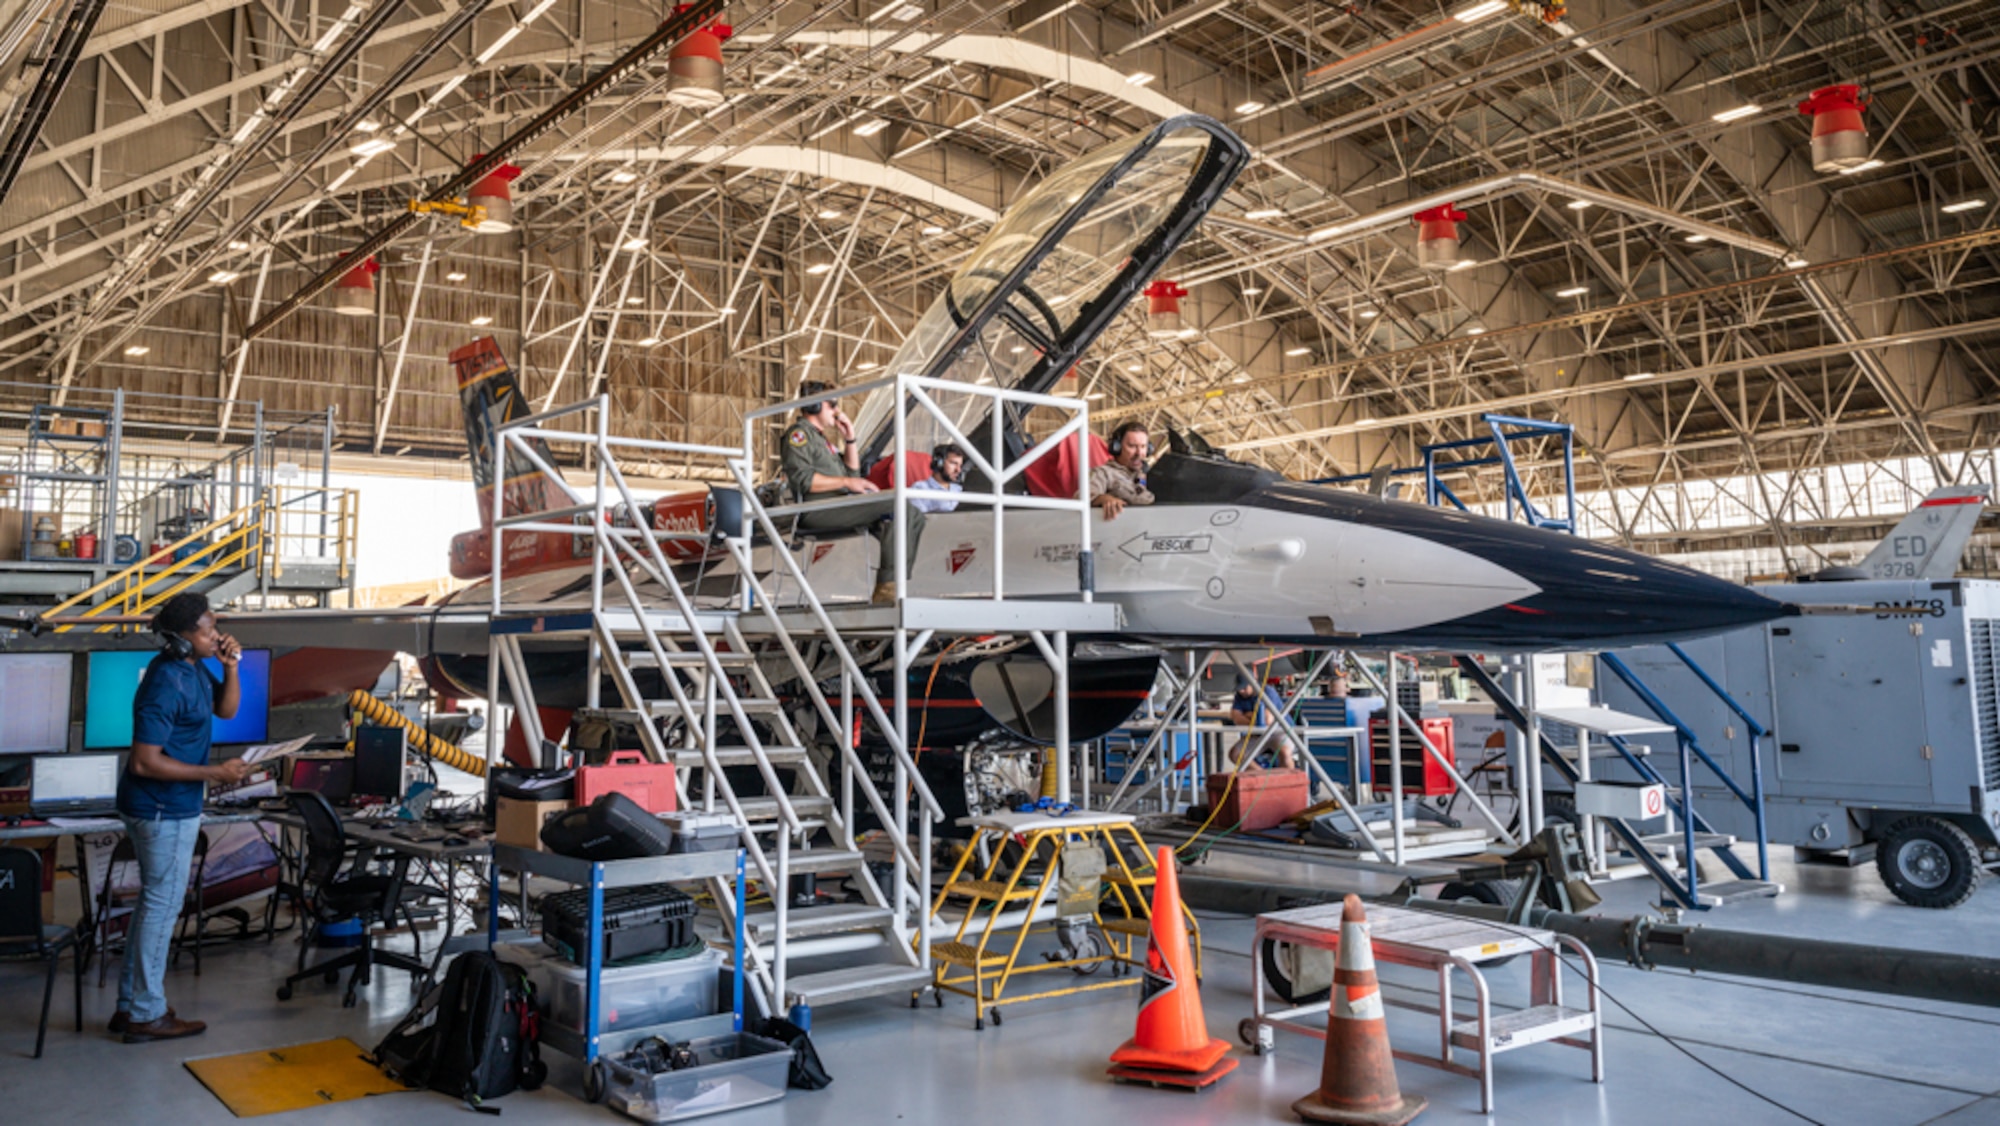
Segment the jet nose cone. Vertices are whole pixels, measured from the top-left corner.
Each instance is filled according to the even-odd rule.
[[[1530,575],[1543,591],[1514,605],[1521,610],[1550,619],[1542,625],[1550,632],[1567,636],[1572,644],[1660,641],[1709,635],[1785,616],[1787,606],[1754,590],[1694,570],[1624,550],[1578,541]]]

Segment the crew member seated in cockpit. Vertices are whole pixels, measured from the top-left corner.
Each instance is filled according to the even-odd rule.
[[[1145,426],[1137,421],[1127,421],[1114,430],[1109,441],[1113,460],[1096,467],[1091,471],[1089,480],[1091,504],[1101,509],[1107,521],[1114,519],[1128,505],[1151,506],[1156,498],[1146,487],[1146,459],[1150,450],[1149,435]]]
[[[809,380],[800,385],[799,398],[812,400],[800,408],[800,418],[786,431],[781,442],[780,472],[792,496],[808,503],[842,496],[882,492],[859,469],[860,446],[852,422],[841,411],[829,384]],[[802,513],[797,524],[802,531],[827,531],[865,528],[881,521],[883,526],[875,529],[880,549],[877,580],[871,600],[877,604],[893,603],[897,596],[894,579],[894,529],[887,523],[892,517],[892,496],[872,503]],[[906,556],[913,564],[925,522],[925,513],[913,503],[906,502]]]

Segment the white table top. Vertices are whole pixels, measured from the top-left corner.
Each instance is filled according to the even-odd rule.
[[[1002,812],[961,819],[959,824],[977,828],[983,828],[1012,833],[1106,826],[1129,825],[1134,820],[1130,815],[1078,810],[1065,814]]]
[[[1429,911],[1369,904],[1367,908],[1369,935],[1379,952],[1386,946],[1443,960],[1455,956],[1478,962],[1555,946],[1553,932],[1525,926],[1516,927]],[[1258,915],[1259,929],[1271,923],[1293,933],[1322,935],[1329,946],[1337,944],[1343,911],[1342,903],[1331,903]]]
[[[1593,733],[1619,737],[1675,732],[1675,727],[1655,719],[1648,719],[1598,706],[1584,707],[1550,707],[1537,709],[1537,715],[1541,718],[1571,725]]]

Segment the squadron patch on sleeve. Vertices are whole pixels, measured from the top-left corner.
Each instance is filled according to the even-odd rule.
[[[804,446],[807,442],[807,437],[803,428],[794,428],[787,433],[787,440],[790,445],[795,446]]]

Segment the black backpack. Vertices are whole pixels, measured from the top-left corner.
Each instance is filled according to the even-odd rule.
[[[486,951],[473,951],[458,956],[448,968],[442,982],[432,987],[372,1052],[375,1064],[410,1087],[426,1087],[464,1100],[469,1107],[483,1113],[500,1114],[500,1110],[482,1104],[518,1089],[534,1090],[546,1079],[547,1067],[539,1058],[539,1019],[532,1003],[532,988],[522,967],[502,962]]]

